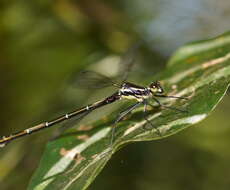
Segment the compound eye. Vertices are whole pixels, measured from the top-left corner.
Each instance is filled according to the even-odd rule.
[[[161,86],[159,81],[156,81],[152,83],[151,82],[150,87],[152,92],[154,93],[163,94],[164,92],[163,88]]]
[[[153,93],[157,93],[158,92],[158,88],[155,82],[153,83],[151,83],[149,87],[150,87],[150,88]]]
[[[163,94],[161,93],[165,93],[164,92],[163,88],[159,87],[158,89],[158,93]]]

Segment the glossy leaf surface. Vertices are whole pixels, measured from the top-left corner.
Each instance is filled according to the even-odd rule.
[[[206,118],[217,105],[224,95],[230,83],[230,33],[227,33],[214,39],[193,43],[185,46],[178,50],[170,60],[165,70],[152,78],[149,83],[153,80],[160,80],[168,95],[181,96],[188,97],[188,100],[158,98],[165,105],[188,110],[188,113],[177,112],[173,110],[159,108],[148,111],[148,118],[160,132],[160,137],[155,128],[148,129],[142,128],[146,123],[143,117],[143,106],[135,110],[123,121],[118,124],[116,131],[113,147],[110,146],[111,132],[111,127],[117,113],[112,114],[105,120],[98,121],[89,126],[80,126],[75,134],[69,135],[48,143],[39,167],[33,177],[28,189],[39,190],[64,189],[62,190],[86,189],[92,182],[102,169],[106,163],[115,152],[125,144],[136,141],[145,141],[163,138],[176,133]]]

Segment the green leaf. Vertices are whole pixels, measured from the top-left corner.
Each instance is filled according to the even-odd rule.
[[[89,186],[105,165],[113,153],[128,143],[136,141],[145,141],[163,138],[176,133],[206,118],[217,105],[224,95],[228,87],[230,80],[230,33],[227,33],[214,39],[193,43],[185,46],[178,50],[169,62],[167,67],[163,72],[154,77],[150,80],[160,80],[168,95],[183,96],[188,97],[189,100],[162,98],[160,101],[165,105],[188,110],[188,113],[184,113],[166,109],[161,109],[149,110],[148,115],[149,120],[155,125],[162,135],[160,137],[155,128],[147,130],[143,128],[146,122],[143,117],[143,107],[138,108],[125,120],[119,123],[116,129],[115,137],[113,147],[110,146],[111,132],[111,127],[116,114],[111,114],[111,117],[98,121],[90,126],[82,126],[74,133],[48,143],[39,167],[33,177],[28,189],[39,190],[59,189],[68,190],[85,189]]]

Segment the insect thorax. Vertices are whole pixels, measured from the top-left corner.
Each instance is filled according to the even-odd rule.
[[[135,85],[131,83],[124,83],[122,86],[122,87],[119,92],[122,98],[129,99],[134,99],[138,101],[143,101],[141,100],[146,99],[150,97],[151,95],[151,93],[148,88],[147,88],[140,86]]]

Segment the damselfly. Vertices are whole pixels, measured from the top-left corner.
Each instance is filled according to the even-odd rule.
[[[78,119],[82,119],[83,117],[87,115],[94,110],[109,104],[125,99],[131,100],[135,100],[136,103],[127,108],[124,112],[119,113],[118,117],[114,123],[112,133],[111,142],[113,142],[114,134],[116,125],[120,121],[128,114],[133,110],[139,106],[144,104],[143,116],[146,121],[153,127],[157,129],[148,119],[146,113],[146,108],[148,105],[153,106],[148,100],[153,100],[160,106],[164,108],[171,109],[181,112],[185,112],[187,111],[172,107],[164,105],[157,99],[158,97],[169,98],[187,99],[188,98],[173,96],[168,96],[164,94],[164,91],[159,81],[152,82],[149,86],[145,87],[141,86],[128,82],[124,82],[120,84],[115,83],[112,79],[101,74],[95,72],[89,71],[83,71],[78,78],[82,81],[80,84],[85,85],[84,83],[87,82],[87,86],[91,85],[91,88],[95,87],[96,88],[99,86],[92,82],[96,81],[105,81],[99,85],[104,86],[113,86],[117,88],[117,91],[110,96],[109,96],[104,99],[88,105],[84,107],[78,109],[74,111],[63,115],[53,120],[41,123],[32,127],[7,136],[3,136],[0,140],[0,144],[2,147],[8,143],[13,140],[36,132],[40,130],[48,128],[71,118],[81,115]]]

